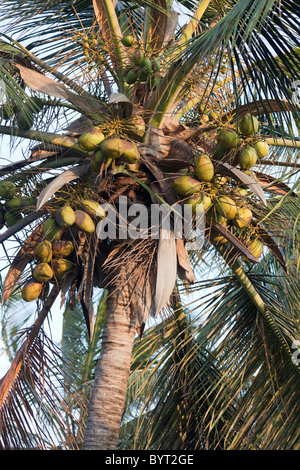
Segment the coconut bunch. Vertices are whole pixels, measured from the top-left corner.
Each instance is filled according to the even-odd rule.
[[[152,58],[145,53],[147,52],[142,50],[141,45],[137,43],[135,37],[132,35],[127,35],[122,38],[122,43],[127,49],[129,58],[129,62],[125,70],[125,77],[127,85],[131,85],[138,83],[146,82],[149,90],[155,90],[160,82],[160,78],[159,74],[161,66],[159,58]]]
[[[95,231],[97,222],[106,215],[101,206],[97,201],[90,199],[80,199],[73,201],[73,209],[71,205],[65,204],[52,213],[45,221],[42,225],[42,239],[34,246],[32,254],[33,256],[32,278],[28,279],[23,286],[21,291],[23,300],[30,302],[35,300],[41,297],[45,298],[45,294],[49,289],[49,283],[61,283],[67,274],[78,267],[78,259],[75,247],[78,247],[80,240],[80,234],[92,235]]]
[[[26,197],[21,194],[20,190],[12,180],[7,179],[0,182],[0,197],[1,201],[0,210],[0,226],[2,229],[5,225],[8,228],[13,226],[25,215],[32,211],[35,201],[34,197]]]
[[[257,213],[253,212],[257,205],[255,200],[257,185],[255,178],[255,173],[251,170],[260,158],[264,158],[269,150],[266,142],[260,139],[258,135],[258,121],[255,116],[248,114],[239,121],[239,132],[227,127],[219,129],[216,136],[216,146],[212,155],[202,152],[196,152],[193,165],[188,172],[176,177],[172,183],[172,188],[180,197],[183,205],[190,204],[194,215],[202,212],[205,218],[207,239],[218,248],[224,250],[225,245],[234,248],[230,251],[237,256],[242,255],[243,262],[258,262],[263,252],[264,242],[268,241],[267,236],[263,237],[261,229],[258,225]]]

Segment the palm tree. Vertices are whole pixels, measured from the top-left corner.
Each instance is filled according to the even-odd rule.
[[[145,341],[136,343],[136,333],[142,338],[146,321],[168,307],[175,316],[169,331],[176,337],[174,352],[178,368],[167,377],[184,384],[186,377],[194,376],[191,386],[154,400],[139,418],[154,425],[154,434],[137,439],[142,446],[158,446],[157,413],[166,412],[173,397],[177,413],[168,416],[165,423],[179,423],[181,442],[167,434],[161,446],[187,448],[265,445],[265,435],[276,436],[281,447],[278,428],[272,421],[286,373],[289,379],[284,391],[289,406],[288,423],[296,406],[299,367],[293,360],[293,345],[298,336],[297,313],[291,308],[284,318],[279,306],[296,304],[294,297],[278,293],[260,256],[268,251],[278,270],[286,271],[289,263],[282,249],[297,249],[297,194],[298,104],[292,87],[299,69],[296,1],[181,1],[178,6],[185,9],[187,22],[181,27],[171,2],[117,2],[109,0],[71,2],[24,2],[8,0],[3,4],[4,16],[15,19],[14,26],[4,27],[0,44],[0,74],[6,95],[0,132],[29,142],[29,158],[2,166],[3,225],[7,228],[0,237],[1,243],[14,239],[18,247],[4,283],[3,298],[4,304],[17,286],[37,301],[38,316],[1,383],[1,403],[7,410],[9,395],[39,335],[43,323],[59,294],[71,310],[80,302],[91,342],[96,328],[92,291],[99,287],[108,292],[101,347],[90,400],[83,449],[116,449],[134,346],[156,343],[158,358],[165,345],[155,326]],[[98,206],[107,203],[116,208],[116,234],[123,228],[121,196],[125,196],[129,206],[139,203],[150,211],[151,205],[160,202],[169,208],[178,203],[191,203],[205,214],[205,234],[202,250],[175,236],[173,227],[170,238],[164,238],[161,226],[158,238],[99,238],[96,227],[103,227],[108,219]],[[200,259],[207,252],[211,267],[218,265],[227,272],[219,306],[217,296],[207,302],[213,317],[202,330],[186,318],[181,296],[194,286],[215,289],[214,281],[199,282]],[[227,343],[241,338],[228,319],[239,325],[241,312],[258,329],[248,328],[240,341],[238,359]],[[276,344],[274,364],[262,360],[270,345]],[[269,363],[267,387],[272,386],[272,391],[262,388],[267,374],[257,374],[262,364]],[[51,245],[51,257],[42,258],[35,249]],[[173,363],[173,353],[170,360],[158,360],[163,372]],[[251,400],[253,389],[266,406]],[[249,347],[251,352],[246,370],[243,361]],[[219,408],[217,424],[208,421]],[[73,250],[62,255],[62,246]],[[224,384],[224,370],[231,372]],[[269,174],[279,166],[281,174]],[[245,429],[255,437],[246,439]],[[54,254],[64,258],[62,266]]]

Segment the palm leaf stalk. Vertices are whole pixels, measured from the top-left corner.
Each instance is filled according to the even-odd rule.
[[[146,207],[150,218],[151,204],[163,201],[169,209],[174,204],[194,203],[194,210],[204,214],[203,240],[215,246],[224,245],[232,257],[230,265],[255,309],[259,311],[278,340],[282,339],[278,326],[273,324],[265,303],[236,259],[246,263],[259,264],[264,244],[285,269],[287,264],[279,246],[277,225],[269,222],[297,194],[289,185],[256,170],[269,152],[269,148],[284,144],[294,158],[300,143],[284,120],[294,121],[297,108],[290,100],[290,82],[273,80],[275,76],[273,56],[269,53],[264,56],[264,67],[260,61],[263,40],[274,46],[275,35],[285,53],[276,45],[275,52],[293,77],[297,72],[297,60],[293,64],[286,58],[295,54],[295,24],[290,20],[286,28],[284,20],[297,9],[293,1],[276,2],[242,1],[226,6],[203,0],[194,6],[188,26],[174,30],[172,38],[167,35],[176,26],[174,13],[168,2],[148,2],[145,9],[135,2],[94,1],[85,12],[86,1],[79,5],[80,13],[56,1],[47,8],[38,1],[33,9],[34,19],[58,22],[60,27],[41,43],[23,46],[5,34],[6,41],[0,44],[0,72],[7,89],[7,101],[1,110],[6,126],[1,126],[0,133],[39,142],[30,148],[31,156],[28,162],[39,161],[39,165],[28,168],[17,162],[13,169],[13,182],[8,169],[3,168],[3,219],[7,229],[0,239],[2,243],[22,230],[23,242],[4,282],[5,300],[16,287],[22,289],[23,299],[27,300],[33,280],[39,302],[42,289],[53,281],[71,308],[80,303],[90,340],[93,344],[96,325],[92,291],[99,287],[107,291],[105,322],[103,326],[101,351],[90,401],[83,449],[113,449],[117,447],[120,423],[126,395],[126,386],[130,371],[131,353],[136,333],[142,337],[147,320],[158,315],[169,303],[177,277],[191,285],[195,278],[188,250],[189,237],[176,240],[172,226],[169,238],[165,238],[165,230],[158,224],[159,237],[130,238],[113,236],[102,239],[97,231],[110,219],[102,204],[113,205],[118,215],[113,228],[119,235],[124,227],[122,216],[122,197],[126,196],[130,206],[138,202]],[[61,131],[49,132],[55,114],[65,110],[71,119]],[[136,28],[132,36],[126,38],[126,18],[130,18],[130,7],[135,16]],[[50,247],[51,256],[41,258],[36,249],[43,243]],[[181,333],[179,344],[175,344],[174,355],[184,362]],[[74,47],[81,58],[74,63],[71,43],[75,30],[77,38]],[[35,25],[25,10],[19,25]],[[281,8],[283,20],[276,19],[270,29],[264,28]],[[47,61],[43,56],[49,39],[53,46]],[[226,436],[221,436],[222,427],[216,426],[218,438],[226,446]],[[68,158],[78,158],[80,164],[67,166]],[[8,1],[11,8],[12,14],[20,14],[16,4]],[[274,192],[282,198],[272,206],[271,196]],[[190,433],[188,438],[196,447],[201,442]],[[277,36],[282,26],[286,33],[285,42]],[[28,188],[33,188],[33,201],[27,201]],[[212,25],[212,20],[221,10],[224,15]],[[179,394],[176,399],[180,405],[185,396]],[[217,102],[221,112],[217,116],[214,108]],[[279,222],[289,224],[283,213]],[[49,105],[49,96],[59,100]],[[280,125],[275,129],[271,124],[275,119]],[[19,197],[23,203],[15,209]],[[285,342],[281,346],[290,355]],[[117,390],[114,400],[110,390]],[[50,71],[55,80],[44,74]],[[203,402],[199,399],[193,409]],[[208,166],[204,172],[204,160]]]

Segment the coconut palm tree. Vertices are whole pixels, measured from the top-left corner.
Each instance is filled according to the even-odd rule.
[[[209,399],[218,407],[226,395],[215,360],[220,358],[237,373],[233,400],[227,398],[226,412],[214,427],[215,439],[207,437],[206,446],[245,445],[245,431],[230,439],[222,421],[249,429],[254,419],[250,411],[246,423],[242,419],[249,407],[252,390],[259,390],[261,375],[252,388],[247,388],[257,370],[251,362],[245,374],[242,361],[248,347],[258,348],[262,359],[267,337],[275,338],[283,374],[290,370],[292,386],[289,390],[293,405],[300,371],[291,354],[298,334],[295,313],[289,311],[287,327],[274,300],[278,296],[272,283],[266,287],[251,275],[251,265],[262,267],[261,255],[268,251],[281,269],[286,271],[288,263],[282,249],[295,240],[297,217],[293,218],[287,208],[296,207],[298,130],[298,101],[294,86],[299,68],[296,1],[177,1],[177,9],[185,9],[184,24],[171,2],[116,2],[111,0],[70,2],[27,2],[8,0],[3,5],[4,16],[15,19],[13,26],[4,26],[0,46],[1,87],[6,93],[0,132],[29,143],[29,158],[11,162],[1,168],[0,190],[4,231],[0,237],[2,245],[14,239],[17,247],[4,283],[3,304],[18,287],[25,301],[36,301],[39,314],[1,383],[1,405],[8,403],[9,394],[38,336],[43,323],[59,294],[71,310],[80,302],[91,342],[95,331],[93,291],[100,287],[108,292],[101,346],[88,412],[83,449],[113,449],[117,447],[135,337],[142,338],[147,320],[158,315],[172,300],[180,341],[177,350],[178,380],[183,381],[182,366],[187,363],[190,375],[203,368],[209,375],[194,374],[201,382],[193,381],[184,410],[177,407],[177,421],[187,416],[181,435],[191,418],[190,410],[200,410],[182,446],[202,446],[204,441],[199,438],[203,416],[210,416]],[[197,280],[201,252],[215,253],[210,266],[216,262],[230,272],[222,309],[211,300],[216,321],[200,331],[184,321],[180,289],[174,289],[177,278],[186,289]],[[230,313],[236,318],[242,309],[253,315],[262,335],[252,343],[251,329],[243,339],[237,363],[225,339],[236,340],[236,331],[224,328]],[[198,216],[203,225],[195,225],[188,235],[178,237],[176,219],[179,209],[187,205],[194,210],[194,224]],[[162,223],[156,224],[156,237],[152,237],[151,209],[159,202],[172,213],[168,236]],[[136,204],[147,209],[145,231],[135,221]],[[154,422],[152,405],[142,418]],[[174,390],[175,403],[181,403],[185,395]],[[128,229],[140,229],[141,237],[131,237]],[[169,402],[162,400],[156,411],[166,410]],[[123,206],[125,201],[130,209],[125,224]],[[162,446],[178,445],[177,441],[167,438]],[[278,164],[282,171],[279,176],[270,174]],[[204,333],[207,329],[213,334],[206,343]],[[264,437],[257,430],[256,446]],[[243,292],[243,304],[234,304]],[[184,340],[184,331],[190,331],[189,340]],[[213,357],[208,353],[212,346],[216,348]],[[237,399],[243,404],[236,413]],[[203,392],[212,389],[203,401]],[[158,352],[164,346],[157,340]],[[190,245],[191,231],[195,239]]]

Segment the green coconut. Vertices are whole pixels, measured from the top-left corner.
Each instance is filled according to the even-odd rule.
[[[61,237],[63,232],[63,228],[58,225],[54,219],[50,217],[45,222],[43,227],[43,231],[46,240],[53,241],[59,240]]]
[[[218,144],[215,149],[213,157],[215,158],[213,159],[219,160],[223,159],[223,158],[226,154],[228,151],[228,149]]]
[[[248,170],[254,166],[256,164],[258,157],[257,153],[254,147],[250,146],[245,146],[247,147],[243,147],[239,154],[239,163],[242,170]]]
[[[237,133],[232,129],[223,127],[219,132],[217,136],[217,141],[220,146],[226,149],[233,148],[234,148],[238,145],[239,139]]]
[[[138,77],[138,73],[133,69],[132,69],[127,72],[125,80],[128,85],[132,85],[137,81]]]
[[[55,220],[57,224],[61,227],[67,227],[72,226],[75,222],[75,214],[73,210],[70,206],[66,205],[64,205],[64,206],[57,210],[55,214]]]
[[[53,259],[51,264],[52,268],[53,271],[56,278],[61,279],[66,273],[70,271],[74,268],[74,264],[70,261],[62,258],[57,258],[59,259]]]
[[[37,245],[34,249],[34,253],[35,259],[36,259],[41,262],[48,263],[51,261],[52,257],[52,245],[50,241],[48,240],[44,240],[44,241]]]
[[[251,210],[246,207],[239,207],[238,209],[238,213],[236,217],[233,221],[233,222],[236,227],[241,229],[249,225],[252,219],[253,215]]]
[[[137,145],[133,142],[126,140],[122,140],[123,150],[123,152],[120,158],[122,161],[131,164],[136,163],[140,158],[140,154]]]
[[[215,204],[215,207],[217,211],[220,215],[225,217],[229,219],[233,219],[237,216],[238,212],[237,206],[236,205],[233,199],[227,196],[223,195],[219,196]]]
[[[117,137],[113,137],[111,138],[105,139],[101,144],[101,151],[109,158],[110,158],[114,160],[118,158],[123,154],[124,150],[123,144],[123,140]]]
[[[80,147],[84,150],[89,151],[97,150],[99,147],[101,143],[105,138],[105,137],[100,127],[94,126],[80,135],[77,142]]]
[[[133,63],[137,66],[141,66],[145,57],[143,52],[141,51],[137,51],[133,56]]]
[[[36,265],[36,266],[33,271],[33,276],[36,281],[41,282],[46,282],[50,280],[53,276],[53,271],[51,267],[48,263],[43,262]]]
[[[43,284],[34,280],[31,280],[26,283],[23,287],[21,291],[21,295],[23,300],[27,302],[30,302],[35,300],[39,297],[42,292],[43,286]]]
[[[6,211],[4,216],[7,227],[11,227],[15,225],[18,221],[22,219],[22,217],[20,214],[16,214],[16,213],[10,211]]]
[[[178,177],[172,182],[172,189],[176,191],[180,194],[184,196],[190,196],[200,191],[202,186],[200,182],[197,180],[187,175],[183,175]]]
[[[57,240],[52,243],[52,254],[53,258],[67,258],[74,250],[74,245],[72,241],[70,240]]]
[[[4,181],[1,181],[0,184],[0,198],[3,199],[7,200],[13,198],[16,192],[16,188],[14,183],[8,180]]]
[[[121,40],[122,44],[126,47],[132,47],[134,45],[135,41],[135,39],[133,35],[125,35],[127,36],[123,36],[123,38]]]
[[[183,200],[183,205],[191,205],[192,207],[192,212],[195,216],[197,214],[199,209],[197,211],[197,208],[199,208],[201,204],[204,211],[204,212],[208,210],[211,206],[212,205],[212,201],[210,197],[206,195],[199,194],[195,194],[184,201]]]
[[[248,113],[240,120],[239,125],[240,131],[243,135],[248,136],[255,134],[258,130],[259,124],[259,122],[255,116],[253,116],[249,113]]]
[[[103,152],[100,149],[96,151],[91,159],[90,163],[91,167],[92,170],[97,173],[100,171],[102,164],[105,160],[105,156]]]
[[[90,215],[85,212],[81,210],[76,210],[75,213],[75,224],[79,230],[81,230],[86,233],[93,233],[95,230],[95,225]]]
[[[253,146],[254,147],[256,151],[258,156],[261,158],[263,158],[267,156],[269,152],[269,146],[266,141],[262,140],[261,141],[257,141]]]
[[[99,203],[93,200],[86,199],[81,202],[81,203],[85,210],[90,213],[90,214],[99,218],[103,218],[106,217],[106,213],[102,207]]]
[[[147,81],[147,79],[152,70],[152,64],[150,59],[148,58],[144,58],[140,66],[139,75],[139,79],[142,81]]]
[[[8,210],[13,211],[11,212],[17,211],[22,207],[24,206],[24,202],[22,197],[16,196],[7,201],[6,204]]]
[[[214,175],[214,167],[212,162],[209,156],[203,153],[196,157],[194,165],[194,172],[197,177],[200,181],[206,182],[210,182],[212,179]]]

